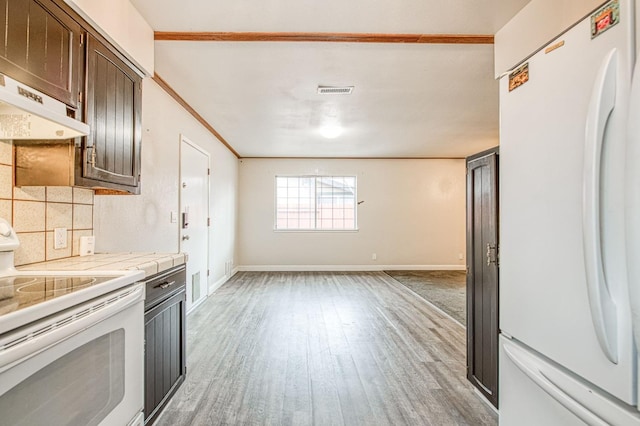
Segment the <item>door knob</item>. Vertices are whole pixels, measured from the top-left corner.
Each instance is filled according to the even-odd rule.
[[[182,240],[188,240],[190,239],[189,235],[184,235],[182,238]]]

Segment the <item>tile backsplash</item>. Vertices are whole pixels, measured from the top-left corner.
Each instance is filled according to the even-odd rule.
[[[92,189],[69,187],[14,187],[13,150],[11,141],[0,140],[0,216],[12,223],[20,241],[20,247],[15,253],[15,266],[75,256],[78,255],[80,237],[93,235],[93,206],[94,194]],[[54,249],[54,228],[67,228],[67,247],[62,249]]]

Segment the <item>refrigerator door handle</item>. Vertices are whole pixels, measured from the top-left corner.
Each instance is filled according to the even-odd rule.
[[[640,57],[636,64],[631,89],[628,124],[626,175],[625,203],[626,247],[630,303],[632,313],[633,325],[636,347],[640,349],[640,261],[640,212],[640,168],[637,163],[640,158]]]
[[[614,364],[618,363],[617,333],[617,308],[609,290],[604,272],[601,238],[600,207],[600,191],[601,157],[606,125],[615,106],[617,67],[617,49],[612,49],[607,55],[597,74],[589,105],[586,125],[585,140],[582,212],[583,220],[582,226],[586,279],[592,319],[598,342],[605,356]]]
[[[615,403],[609,398],[592,388],[588,384],[578,380],[563,372],[558,368],[538,358],[524,349],[509,342],[503,342],[503,349],[508,358],[530,379],[546,393],[587,424],[595,426],[626,425],[637,425],[639,420],[638,413],[630,407],[623,407]]]

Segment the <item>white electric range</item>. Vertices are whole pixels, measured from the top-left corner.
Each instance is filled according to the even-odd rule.
[[[143,305],[145,294],[143,271],[101,271],[94,274],[89,272],[49,271],[36,272],[18,271],[13,267],[13,251],[20,245],[15,233],[4,219],[0,219],[0,411],[3,423],[15,425],[45,425],[58,424],[99,425],[142,425],[144,353]]]

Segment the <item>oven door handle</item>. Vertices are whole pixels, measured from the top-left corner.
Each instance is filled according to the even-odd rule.
[[[40,323],[36,326],[30,327],[25,330],[15,334],[15,339],[6,340],[0,348],[0,373],[5,371],[49,348],[75,335],[137,303],[141,303],[144,299],[144,287],[141,283],[132,287],[104,296]]]

